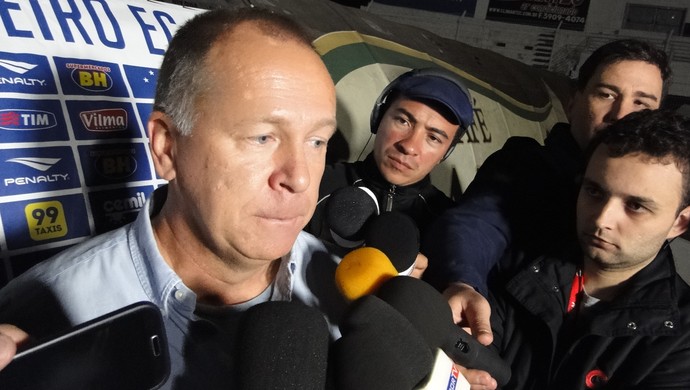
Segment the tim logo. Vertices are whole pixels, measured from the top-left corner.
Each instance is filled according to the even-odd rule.
[[[0,129],[5,130],[16,130],[20,131],[27,130],[42,130],[51,128],[57,126],[57,120],[55,115],[51,112],[37,110],[5,109],[0,111]]]
[[[113,81],[110,75],[111,70],[108,66],[103,66],[84,64],[67,63],[66,66],[68,69],[72,69],[71,74],[71,79],[76,85],[85,90],[92,92],[102,92],[110,90],[113,85]]]
[[[91,152],[94,162],[93,162],[96,172],[102,177],[110,179],[121,179],[131,176],[137,169],[137,161],[134,156],[134,150],[108,150],[110,151]]]
[[[97,132],[110,132],[126,130],[128,122],[128,115],[126,110],[119,108],[115,108],[113,109],[105,109],[80,112],[79,116],[83,125],[88,131]]]

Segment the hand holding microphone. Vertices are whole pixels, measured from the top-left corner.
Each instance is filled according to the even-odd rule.
[[[510,367],[492,350],[482,345],[461,328],[454,324],[450,308],[441,294],[428,284],[418,279],[401,276],[390,276],[394,273],[386,264],[384,255],[377,253],[372,257],[368,257],[368,253],[358,252],[367,248],[363,248],[352,251],[344,257],[336,270],[336,285],[348,299],[354,300],[373,292],[380,298],[401,313],[417,330],[424,337],[431,348],[440,348],[457,363],[468,368],[480,369],[489,372],[500,386],[506,384],[510,378]]]
[[[396,277],[388,280],[381,285],[376,294],[379,298],[388,303],[406,317],[424,337],[430,345],[441,349],[456,363],[465,367],[487,371],[497,381],[499,386],[503,386],[509,381],[511,374],[510,366],[494,351],[480,343],[473,337],[453,322],[451,309],[441,294],[428,284],[416,278],[404,277]]]

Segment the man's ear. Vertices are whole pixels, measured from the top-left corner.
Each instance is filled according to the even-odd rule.
[[[573,109],[576,102],[576,99],[580,99],[584,97],[581,96],[582,92],[578,90],[573,87],[573,91],[567,96],[567,100],[565,106],[564,104],[565,110],[565,114],[569,123],[570,122],[572,121],[572,117],[571,119]]]
[[[666,239],[671,239],[676,237],[682,234],[687,230],[690,223],[690,205],[680,212],[675,221]]]
[[[159,176],[165,180],[170,181],[174,179],[176,175],[175,162],[175,145],[178,134],[176,129],[171,119],[165,114],[159,111],[153,111],[151,114],[147,123],[147,128],[149,136],[151,153],[155,169]]]

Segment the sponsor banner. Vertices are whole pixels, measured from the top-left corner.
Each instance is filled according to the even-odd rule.
[[[0,215],[3,225],[13,227],[13,229],[5,231],[8,249],[18,249],[70,239],[85,237],[91,235],[84,197],[80,195],[67,195],[52,198],[34,199],[0,204]]]
[[[38,192],[54,191],[80,187],[79,177],[73,155],[69,147],[46,147],[44,148],[0,149],[0,181],[0,196],[14,195]]]
[[[46,56],[26,53],[11,53],[0,51],[0,92],[10,92],[30,94],[53,94],[57,93],[56,84]]]
[[[553,28],[559,28],[580,31],[584,31],[589,4],[589,0],[528,0],[524,1],[508,0],[490,0],[489,3],[486,19],[505,22]]]
[[[474,16],[476,5],[476,0],[427,0],[423,1],[415,0],[376,0],[375,3],[385,4],[394,6],[418,9],[457,15]]]
[[[67,95],[94,95],[118,97],[128,97],[129,95],[124,80],[116,64],[106,62],[54,57],[54,59],[63,91]]]
[[[79,146],[79,152],[86,185],[91,187],[115,183],[124,183],[131,182],[148,181],[152,179],[148,156],[146,150],[146,145],[142,143],[133,143],[129,144],[119,144],[91,145]]]
[[[0,143],[31,142],[68,141],[69,137],[65,120],[63,116],[60,101],[56,100],[0,99]]]
[[[66,105],[76,140],[87,140],[110,139],[114,138],[135,139],[143,137],[141,122],[138,122],[131,103],[105,101],[67,101]]]
[[[100,233],[108,231],[114,228],[133,221],[144,205],[146,199],[155,188],[151,186],[146,186],[142,187],[134,187],[103,191],[97,191],[89,194],[89,199],[93,213],[96,233]]]
[[[131,221],[141,207],[141,203],[162,181],[153,176],[144,124],[151,110],[160,63],[168,43],[177,28],[187,20],[203,10],[144,0],[77,0],[65,2],[49,1],[6,0],[0,3],[0,261],[5,262],[0,277],[0,286],[35,263],[86,237],[112,229]]]

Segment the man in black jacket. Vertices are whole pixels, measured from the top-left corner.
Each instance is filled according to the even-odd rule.
[[[664,111],[645,110],[631,114],[596,134],[586,154],[589,159],[577,200],[576,231],[579,246],[534,258],[515,256],[499,263],[489,287],[495,347],[512,366],[512,378],[506,389],[593,389],[602,388],[633,389],[690,388],[690,288],[677,272],[668,242],[687,230],[690,219],[690,120]]]
[[[489,305],[475,289],[484,294],[490,269],[503,257],[516,250],[541,253],[557,250],[573,236],[575,196],[584,161],[582,151],[595,133],[631,112],[659,108],[664,92],[664,86],[670,75],[667,55],[662,50],[640,40],[619,40],[607,44],[594,51],[581,67],[575,90],[567,109],[569,124],[561,123],[554,126],[542,146],[535,140],[524,137],[511,137],[502,148],[489,157],[457,204],[442,215],[426,234],[425,247],[428,248],[429,266],[424,276],[447,295],[457,321],[471,327],[475,336],[485,344],[490,344]]]
[[[370,124],[372,133],[376,134],[373,151],[364,160],[351,163],[339,163],[326,167],[320,187],[319,202],[315,213],[305,230],[327,241],[335,242],[325,215],[330,195],[340,188],[351,186],[364,187],[376,200],[378,212],[399,211],[411,217],[422,235],[430,223],[453,203],[442,191],[431,184],[430,171],[448,156],[473,122],[473,111],[470,95],[458,75],[441,68],[425,68],[408,71],[391,82],[380,95],[372,111]],[[421,272],[426,264],[416,264]],[[426,259],[418,257],[419,263],[426,263]]]

